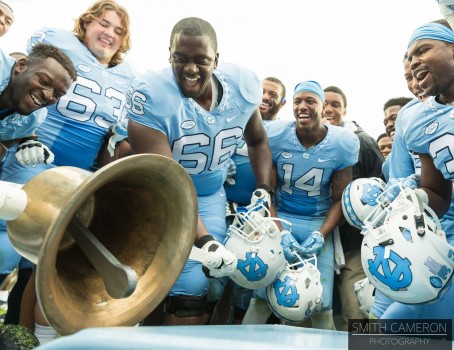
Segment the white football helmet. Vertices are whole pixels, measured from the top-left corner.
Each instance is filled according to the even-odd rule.
[[[410,188],[402,188],[400,194],[387,206],[380,205],[364,222],[363,239],[361,253],[363,269],[373,285],[385,295],[399,302],[410,304],[426,303],[437,300],[446,292],[452,280],[454,265],[454,247],[447,242],[436,214],[422,201],[414,190]]]
[[[278,275],[273,283],[266,288],[266,298],[269,306],[275,315],[281,319],[291,322],[302,322],[307,318],[320,311],[322,306],[322,294],[323,288],[320,279],[320,272],[316,266],[316,258],[315,254],[313,258],[307,259],[291,265],[287,263],[284,269]],[[314,260],[315,265],[309,261]]]
[[[257,289],[262,288],[273,282],[277,274],[284,268],[285,260],[281,243],[281,233],[273,218],[269,217],[269,212],[264,208],[259,206],[253,207],[238,207],[236,216],[233,223],[229,228],[227,232],[227,239],[225,243],[225,248],[236,254],[238,259],[236,271],[229,277],[235,282],[242,287],[250,289]],[[267,217],[262,214],[265,210]]]
[[[372,212],[377,205],[376,200],[382,193],[386,184],[379,178],[358,178],[350,183],[343,191],[342,202],[342,211],[347,222],[351,225],[361,230],[362,228],[364,219]]]
[[[367,277],[366,277],[354,283],[354,290],[356,294],[358,301],[360,307],[359,308],[363,315],[367,318],[369,318],[370,309],[374,303],[375,299],[375,293],[376,289],[374,285],[371,283]]]

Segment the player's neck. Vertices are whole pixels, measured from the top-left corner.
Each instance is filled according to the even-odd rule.
[[[307,149],[308,149],[316,145],[322,141],[325,137],[327,133],[327,128],[326,126],[322,124],[321,126],[316,129],[297,129],[297,136],[300,143]]]

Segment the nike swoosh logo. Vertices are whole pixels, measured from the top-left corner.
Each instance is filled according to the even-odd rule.
[[[228,117],[226,119],[228,123],[230,122],[239,116],[240,115],[234,115],[236,116]]]
[[[319,162],[326,162],[331,160],[329,159],[323,159],[319,158],[318,161]]]

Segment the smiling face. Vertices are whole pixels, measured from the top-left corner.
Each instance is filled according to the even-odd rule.
[[[122,36],[124,32],[121,19],[116,12],[112,10],[109,10],[104,12],[103,16],[90,22],[84,23],[85,33],[85,44],[90,51],[97,59],[102,64],[108,64],[114,55],[120,48]]]
[[[435,96],[443,94],[448,102],[454,101],[454,44],[430,39],[422,39],[415,42],[410,48],[408,52],[408,57],[412,74],[421,88],[430,96]]]
[[[283,89],[281,85],[275,82],[267,80],[263,80],[262,83],[263,91],[261,104],[259,106],[260,113],[263,120],[274,120],[281,107],[286,103],[283,100]]]
[[[394,105],[386,108],[384,112],[385,116],[384,121],[385,130],[387,135],[393,139],[395,132],[395,122],[397,118],[398,112],[400,111],[401,107],[400,105]]]
[[[326,105],[323,113],[323,117],[326,121],[332,125],[342,126],[343,122],[343,118],[346,114],[346,110],[342,96],[338,93],[330,91],[325,91],[325,101]]]
[[[322,125],[321,120],[323,112],[325,107],[323,103],[319,97],[314,93],[305,91],[301,91],[294,95],[293,100],[293,108],[294,116],[296,120],[297,129],[306,132],[317,129]]]
[[[218,53],[213,49],[209,35],[192,36],[179,33],[175,35],[172,46],[170,49],[170,61],[175,78],[184,96],[196,100],[201,106],[211,92],[211,79],[214,69],[218,63]]]
[[[411,93],[421,101],[423,101],[428,98],[428,96],[425,92],[419,85],[416,79],[416,78],[413,77],[410,66],[410,62],[406,59],[404,61],[404,77],[407,83],[407,87]]]
[[[66,69],[53,58],[47,58],[31,64],[25,58],[18,61],[14,67],[9,86],[11,91],[11,108],[20,114],[27,115],[38,109],[54,104],[65,94],[73,82]]]
[[[387,158],[390,153],[392,149],[392,141],[390,137],[386,136],[384,136],[379,139],[377,143],[380,151],[385,159]]]

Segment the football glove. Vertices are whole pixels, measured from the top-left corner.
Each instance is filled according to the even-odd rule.
[[[301,244],[302,248],[302,254],[306,255],[319,254],[324,245],[324,237],[322,233],[318,231],[313,231],[309,237]]]
[[[261,188],[257,188],[253,193],[251,197],[251,204],[247,207],[253,207],[261,203],[269,210],[271,205],[271,196],[269,192],[265,189]]]
[[[299,256],[304,255],[305,254],[304,249],[296,240],[292,234],[287,230],[282,230],[281,233],[281,244],[283,248],[285,258],[290,264],[300,261]]]
[[[419,178],[417,175],[413,174],[405,178],[394,178],[389,180],[384,189],[384,202],[390,203],[394,201],[401,191],[402,188],[408,187],[414,189],[418,187]]]
[[[226,180],[227,184],[231,185],[235,185],[235,180],[236,172],[237,168],[235,163],[230,157],[227,161],[227,176]]]
[[[128,138],[127,130],[127,126],[123,123],[118,123],[114,125],[109,129],[109,133],[105,136],[108,137],[108,142],[107,149],[111,157],[115,156],[114,155],[115,149],[118,143]]]
[[[440,12],[448,22],[451,27],[452,29],[454,25],[454,1],[450,0],[437,0]]]
[[[51,164],[54,160],[54,155],[46,145],[42,144],[39,140],[37,136],[32,136],[20,139],[15,156],[17,161],[24,166],[35,166],[39,164]]]
[[[206,276],[210,278],[220,278],[232,275],[236,269],[237,263],[237,258],[235,254],[225,248],[220,242],[216,241],[214,237],[210,235],[206,235],[201,238],[195,242],[195,246],[211,254],[210,259],[206,259],[202,267],[203,270]]]

